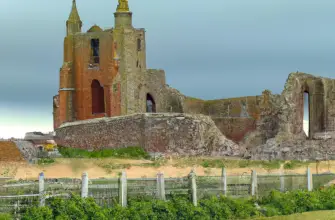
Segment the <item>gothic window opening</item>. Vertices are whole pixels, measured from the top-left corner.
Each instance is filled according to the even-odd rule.
[[[141,51],[141,39],[137,39],[137,50],[140,51]]]
[[[99,39],[91,39],[91,58],[92,58],[91,60],[93,64],[99,64],[100,61],[99,56]]]
[[[104,89],[103,88],[100,84],[98,80],[93,80],[91,85],[92,103],[92,114],[104,113],[105,111],[104,93]]]
[[[309,98],[309,94],[308,92],[304,92],[303,97],[303,129],[308,138],[309,137],[310,131],[310,113],[309,102],[310,102]]]
[[[146,101],[146,112],[151,113],[155,113],[156,111],[156,107],[155,102],[153,98],[150,94],[147,94]]]

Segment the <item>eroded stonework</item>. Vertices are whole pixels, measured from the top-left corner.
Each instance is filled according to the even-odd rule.
[[[198,156],[202,155],[213,156],[244,156],[245,150],[232,141],[226,138],[215,125],[213,121],[210,117],[202,115],[193,115],[173,113],[149,114],[143,114],[139,114],[108,118],[95,119],[65,123],[57,129],[57,136],[56,141],[59,145],[68,146],[84,149],[118,148],[132,146],[140,146],[149,152],[163,152],[170,155],[191,155]]]

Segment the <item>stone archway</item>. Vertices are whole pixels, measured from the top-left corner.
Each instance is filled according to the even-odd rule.
[[[98,80],[93,80],[91,84],[91,88],[92,106],[92,114],[104,113],[105,111],[104,93],[104,88],[103,88]]]

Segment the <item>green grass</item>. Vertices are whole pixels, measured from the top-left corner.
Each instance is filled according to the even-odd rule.
[[[290,161],[284,164],[284,169],[286,169],[290,170],[302,167],[307,167],[309,163],[307,162],[299,161],[295,160],[291,160],[293,161]]]
[[[13,219],[11,215],[7,213],[0,213],[0,220],[9,220]]]
[[[261,167],[267,169],[279,169],[282,162],[278,160],[268,161],[260,161],[246,160],[242,160],[239,162],[239,166],[240,168],[253,167]]]
[[[301,213],[285,216],[278,216],[265,218],[255,218],[255,220],[335,220],[335,211],[312,211],[314,212],[309,212]]]
[[[66,147],[58,146],[58,149],[61,155],[66,158],[106,158],[113,157],[117,158],[134,159],[141,159],[145,158],[146,159],[150,157],[149,155],[143,148],[139,147],[129,147],[114,149],[106,149],[90,151],[81,149]]]
[[[56,161],[52,158],[40,158],[38,161],[38,165],[45,165],[54,163]]]
[[[217,159],[207,159],[195,158],[191,157],[189,158],[181,158],[177,160],[174,166],[179,167],[186,167],[190,166],[199,165],[205,168],[220,168],[224,167],[229,168],[240,168],[255,167],[259,167],[267,169],[279,169],[282,163],[285,163],[282,161],[277,160],[271,161],[261,161],[249,160]]]

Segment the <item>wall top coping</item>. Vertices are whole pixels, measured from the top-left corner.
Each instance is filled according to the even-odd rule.
[[[73,126],[79,125],[92,124],[104,122],[106,123],[108,122],[120,120],[137,120],[145,118],[166,118],[187,119],[202,119],[209,118],[211,117],[205,115],[199,114],[194,114],[174,113],[136,113],[138,114],[133,114],[121,116],[110,117],[106,117],[91,119],[77,121],[71,122],[66,122],[62,124],[59,128],[63,128]]]

